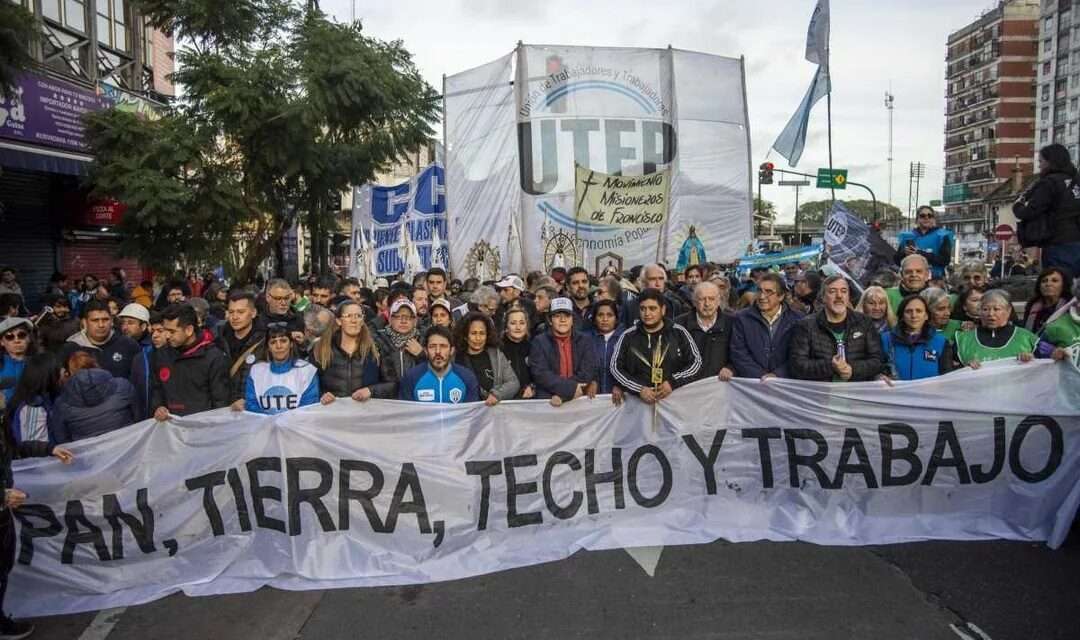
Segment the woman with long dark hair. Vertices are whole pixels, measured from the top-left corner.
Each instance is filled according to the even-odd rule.
[[[0,479],[3,488],[2,503],[0,507],[0,637],[26,638],[35,628],[28,623],[16,621],[3,614],[3,603],[7,588],[9,575],[13,567],[15,558],[16,538],[12,512],[23,504],[27,497],[26,493],[15,487],[11,464],[13,459],[18,458],[55,456],[67,465],[74,458],[69,450],[50,443],[46,434],[42,439],[39,433],[32,434],[34,439],[21,438],[17,439],[10,428],[4,428],[0,433]],[[44,352],[30,358],[13,397],[14,402],[6,411],[10,425],[12,414],[19,414],[34,397],[55,392],[60,380],[60,366],[54,355]]]
[[[484,311],[472,311],[465,316],[455,325],[454,342],[457,363],[470,369],[475,375],[479,383],[480,395],[488,406],[493,406],[500,401],[513,399],[519,390],[520,384],[510,362],[500,349],[498,339],[492,320]]]
[[[1013,204],[1013,211],[1019,221],[1018,233],[1023,246],[1042,246],[1042,267],[1062,267],[1071,277],[1080,275],[1080,191],[1077,187],[1078,177],[1076,168],[1066,147],[1055,142],[1040,149],[1038,158],[1039,166],[1039,179]]]
[[[14,446],[26,441],[51,441],[49,430],[50,414],[53,408],[53,400],[59,392],[61,380],[61,368],[58,360],[53,354],[47,352],[34,355],[28,359],[5,411],[6,434]]]
[[[1035,294],[1028,302],[1024,311],[1022,323],[1028,330],[1036,334],[1040,333],[1047,320],[1059,309],[1068,304],[1072,297],[1071,282],[1069,277],[1061,267],[1047,267],[1037,277]]]

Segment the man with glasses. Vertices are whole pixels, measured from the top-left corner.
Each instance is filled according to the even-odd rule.
[[[898,245],[895,261],[898,265],[909,255],[920,255],[929,263],[934,279],[943,278],[946,270],[951,261],[954,240],[952,231],[936,226],[936,214],[932,207],[924,205],[917,209],[917,225],[915,229],[901,232],[898,237]]]
[[[295,343],[302,347],[305,341],[304,326],[302,315],[292,310],[291,306],[294,296],[292,288],[286,280],[278,278],[270,281],[267,286],[266,295],[267,316],[266,323],[283,322],[287,324],[290,335]]]
[[[784,378],[789,377],[788,366],[788,353],[791,334],[794,327],[803,316],[785,304],[787,295],[784,282],[780,275],[772,272],[763,275],[758,282],[758,292],[753,305],[738,312],[733,320],[730,347],[730,359],[737,377],[764,379],[779,377]]]

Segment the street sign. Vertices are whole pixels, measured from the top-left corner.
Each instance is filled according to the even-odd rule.
[[[848,169],[838,169],[818,168],[816,188],[835,189],[846,189]]]
[[[940,200],[930,200],[929,202],[929,206],[934,207],[938,207],[942,206],[942,201]]]
[[[806,187],[810,184],[809,180],[781,180],[777,182],[778,186]]]
[[[995,239],[1005,242],[1013,238],[1014,234],[1013,228],[1007,224],[1002,224],[994,227],[994,235]]]

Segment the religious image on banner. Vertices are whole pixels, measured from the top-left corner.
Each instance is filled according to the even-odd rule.
[[[374,278],[410,271],[419,272],[444,262],[447,249],[444,243],[448,237],[446,203],[445,174],[441,164],[433,163],[406,182],[395,186],[364,185],[355,189],[352,218],[350,275],[368,281]]]
[[[452,224],[457,242],[451,247],[451,266],[460,271],[478,239],[502,249],[502,270],[520,272],[557,265],[594,264],[596,256],[613,252],[630,265],[660,261],[675,263],[684,241],[675,230],[695,225],[704,247],[713,260],[736,259],[751,239],[749,135],[741,60],[682,50],[523,45],[511,54],[487,64],[445,78],[448,189],[454,206]],[[647,180],[666,171],[667,209],[661,219],[579,208],[576,167],[621,180]],[[508,250],[507,228],[516,216],[523,250]],[[564,244],[566,236],[577,246],[572,253]]]
[[[691,224],[681,244],[675,270],[680,272],[692,265],[701,265],[707,262],[707,256],[704,244],[698,236],[696,225]]]

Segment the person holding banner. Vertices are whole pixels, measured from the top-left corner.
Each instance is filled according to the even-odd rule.
[[[309,362],[299,357],[299,349],[292,339],[289,324],[285,322],[272,322],[267,325],[265,345],[268,360],[257,363],[250,368],[245,385],[245,398],[244,409],[251,412],[272,415],[319,402],[319,377],[317,369]]]
[[[195,310],[186,304],[173,304],[162,313],[163,325],[170,348],[156,351],[152,386],[151,405],[154,409],[154,419],[165,422],[172,415],[184,416],[229,405],[229,363],[224,354],[214,343],[209,333],[200,331]]]
[[[1023,363],[1030,362],[1033,358],[1040,339],[1036,335],[1012,322],[1014,312],[1009,294],[1002,289],[994,289],[983,294],[980,304],[980,325],[976,328],[960,332],[956,337],[956,354],[959,364],[977,369],[985,362],[1002,359],[1014,358]]]
[[[737,313],[732,324],[732,334],[730,348],[731,362],[738,377],[761,379],[789,377],[788,360],[790,338],[795,325],[804,317],[786,305],[787,292],[782,278],[776,272],[763,275],[758,284],[758,294],[753,305]]]
[[[945,336],[934,329],[931,323],[928,303],[920,296],[913,295],[903,299],[899,306],[899,316],[895,327],[881,334],[883,357],[891,378],[901,380],[914,380],[938,376],[950,372],[953,368],[954,354],[952,345]]]
[[[401,380],[399,391],[399,399],[413,402],[454,404],[476,402],[480,401],[479,384],[474,374],[468,368],[453,362],[454,352],[451,332],[445,328],[434,326],[427,331],[424,337],[426,361],[408,370]]]
[[[501,401],[513,399],[520,389],[520,385],[510,362],[498,347],[499,343],[492,320],[482,313],[474,310],[456,324],[454,335],[455,341],[456,362],[472,371],[479,384],[479,395],[489,407]]]
[[[598,387],[598,371],[601,364],[597,360],[589,336],[575,328],[574,303],[567,297],[559,297],[552,300],[548,320],[548,330],[534,338],[530,347],[529,366],[535,388],[535,397],[539,399],[547,398],[554,407],[583,396],[595,397]]]
[[[792,335],[789,355],[791,372],[796,379],[834,382],[863,381],[878,379],[882,371],[881,340],[878,331],[866,316],[851,310],[849,285],[842,275],[832,275],[823,282],[823,309],[814,315],[802,319],[796,326]]]
[[[338,306],[335,320],[315,344],[311,357],[319,372],[319,382],[322,393],[320,400],[322,404],[330,404],[338,398],[350,397],[360,403],[372,398],[394,398],[397,394],[397,381],[399,377],[388,359],[388,354],[380,354],[365,318],[364,307],[358,303],[350,300]]]
[[[1049,319],[1044,328],[1039,352],[1059,361],[1069,357],[1080,366],[1080,296],[1071,299],[1064,307],[1060,309]],[[1076,278],[1074,289],[1080,288],[1080,278]]]
[[[720,290],[710,282],[697,282],[692,291],[694,310],[679,317],[676,322],[687,330],[693,339],[702,357],[702,366],[694,379],[702,379],[718,376],[721,381],[731,380],[734,376],[734,369],[730,362],[731,316],[720,311]]]
[[[638,395],[645,404],[653,404],[670,396],[675,389],[694,381],[702,365],[702,358],[693,337],[684,327],[667,319],[667,299],[659,289],[647,288],[637,297],[639,321],[620,336],[615,346],[615,355],[612,360],[611,371],[617,385],[623,390]]]

